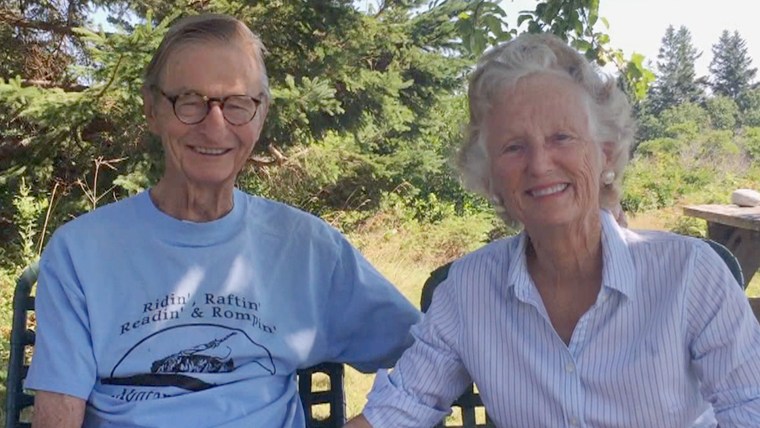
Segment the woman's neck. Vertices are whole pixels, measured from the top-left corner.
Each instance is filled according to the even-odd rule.
[[[601,220],[598,211],[585,217],[582,221],[572,225],[553,227],[539,227],[531,229],[525,228],[529,240],[526,248],[529,271],[533,274],[539,272],[541,277],[556,285],[585,283],[596,278],[601,278],[602,261],[601,242]]]
[[[187,183],[171,183],[165,176],[150,191],[150,196],[153,202],[159,210],[172,217],[182,220],[198,222],[208,222],[221,218],[233,209],[233,186],[205,187],[197,186]]]

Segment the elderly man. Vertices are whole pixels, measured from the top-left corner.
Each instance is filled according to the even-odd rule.
[[[148,191],[93,211],[59,228],[41,258],[37,306],[37,346],[25,387],[36,390],[34,425],[38,427],[169,426],[218,427],[304,427],[304,418],[297,392],[295,370],[325,361],[346,362],[365,372],[392,365],[411,340],[408,330],[420,314],[338,233],[319,219],[282,204],[248,195],[233,186],[260,135],[270,100],[261,42],[244,24],[229,16],[205,15],[183,19],[171,28],[147,68],[143,93],[146,117],[150,131],[162,139],[166,171],[158,183]]]

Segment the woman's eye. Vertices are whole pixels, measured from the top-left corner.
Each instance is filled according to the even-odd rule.
[[[524,145],[519,143],[510,143],[506,145],[505,145],[503,149],[504,154],[505,153],[515,153],[520,151],[523,149]]]
[[[558,133],[554,135],[552,139],[556,142],[567,142],[572,140],[573,138],[571,135],[562,133]]]

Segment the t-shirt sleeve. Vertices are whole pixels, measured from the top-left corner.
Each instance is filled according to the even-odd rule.
[[[326,310],[327,345],[330,349],[330,353],[332,361],[348,363],[362,372],[373,372],[380,368],[391,367],[413,340],[410,334],[410,327],[420,320],[420,312],[353,247],[346,240],[341,240],[338,255],[332,275],[332,282]]]
[[[68,249],[60,236],[54,236],[41,257],[35,302],[36,330],[36,339],[31,367],[25,382],[25,388],[61,393],[84,399],[88,398],[94,385],[96,377],[96,368],[90,335],[87,308]]]
[[[701,381],[702,394],[713,404],[716,418],[721,426],[754,426],[760,418],[760,327],[749,305],[748,300],[723,262],[707,245],[700,245],[694,262],[693,277],[687,295],[686,307],[690,342],[689,347],[693,364]]]
[[[460,322],[455,295],[452,285],[444,281],[437,287],[431,306],[420,324],[413,327],[412,331],[415,338],[414,344],[406,351],[390,374],[378,373],[363,414],[374,428],[412,428],[432,426],[441,421],[451,410],[451,403],[473,382],[458,354],[460,343]]]

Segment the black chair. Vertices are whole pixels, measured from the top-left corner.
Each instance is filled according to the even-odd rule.
[[[29,324],[29,313],[34,311],[35,302],[31,292],[38,276],[38,268],[36,264],[27,268],[18,279],[14,293],[10,356],[7,376],[6,417],[5,428],[31,428],[30,412],[24,412],[25,409],[32,409],[34,402],[34,395],[22,387],[29,367],[28,365],[35,341],[35,332]],[[298,371],[298,385],[299,393],[304,409],[307,428],[341,428],[345,422],[344,375],[344,365],[337,363],[325,363]],[[322,417],[315,413],[322,413],[325,408],[330,411],[328,416]],[[323,386],[325,377],[329,379],[328,386]],[[317,407],[322,411],[316,412]]]
[[[479,395],[475,390],[474,385],[470,385],[466,391],[452,404],[452,408],[459,408],[462,416],[462,425],[447,425],[445,419],[434,428],[469,428],[492,427],[496,426],[490,420]],[[430,305],[436,287],[447,278],[452,261],[432,271],[423,287],[420,304],[422,311],[426,312]],[[736,257],[724,246],[709,239],[704,239],[726,264],[740,286],[744,289],[743,273]],[[478,424],[476,416],[478,412],[483,413],[485,420]]]
[[[721,258],[726,264],[734,277],[742,288],[742,289],[746,289],[747,284],[745,284],[742,269],[737,259],[729,249],[723,245],[710,239],[703,239]]]

